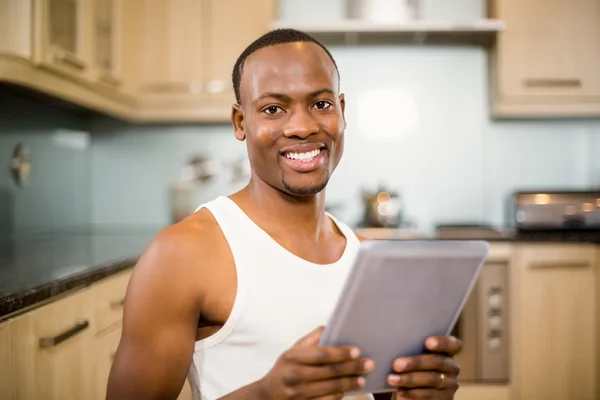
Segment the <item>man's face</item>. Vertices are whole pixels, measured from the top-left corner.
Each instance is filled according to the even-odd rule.
[[[338,93],[338,76],[334,65],[324,50],[314,43],[298,42],[267,47],[252,54],[245,62],[240,85],[241,109],[234,111],[233,118],[237,139],[247,140],[248,155],[254,175],[271,186],[291,195],[298,196],[313,195],[323,190],[342,156],[345,124],[344,115],[344,97]]]

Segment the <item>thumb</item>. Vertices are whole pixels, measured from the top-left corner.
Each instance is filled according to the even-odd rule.
[[[324,326],[320,326],[315,329],[300,339],[296,342],[295,346],[305,347],[318,345],[321,335],[324,329]]]

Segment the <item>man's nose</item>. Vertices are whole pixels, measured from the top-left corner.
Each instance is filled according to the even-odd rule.
[[[295,110],[290,116],[283,129],[284,136],[289,137],[297,137],[301,139],[305,139],[311,135],[318,133],[319,129],[319,125],[309,111],[305,110]]]

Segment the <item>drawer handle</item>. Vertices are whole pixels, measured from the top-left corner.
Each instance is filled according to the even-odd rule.
[[[113,308],[119,308],[124,306],[125,302],[125,298],[121,298],[123,299],[117,300],[110,302],[110,307]]]
[[[59,51],[54,54],[54,60],[61,63],[66,64],[77,69],[81,70],[85,69],[86,66],[84,62],[80,60],[75,56],[71,54],[64,52]]]
[[[560,79],[525,79],[523,84],[527,87],[534,88],[545,88],[543,87],[552,88],[552,87],[559,88],[568,88],[566,87],[575,88],[581,88],[582,84],[581,80],[577,79]]]
[[[590,268],[591,264],[588,262],[570,262],[567,261],[563,262],[540,262],[530,263],[529,266],[530,269],[555,269],[560,268],[571,269],[576,268],[581,269]]]
[[[83,331],[89,327],[89,320],[80,320],[82,321],[77,321],[75,325],[71,328],[58,335],[53,337],[41,338],[39,340],[39,344],[40,348],[46,348],[53,347],[70,338]]]

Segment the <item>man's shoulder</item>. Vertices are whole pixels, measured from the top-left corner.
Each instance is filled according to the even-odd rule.
[[[214,253],[214,249],[219,247],[222,242],[223,236],[218,224],[210,212],[205,209],[201,209],[192,214],[180,222],[170,225],[164,228],[152,239],[145,252],[142,258],[153,264],[162,265],[184,265],[195,264],[202,260],[210,259],[210,255]]]

